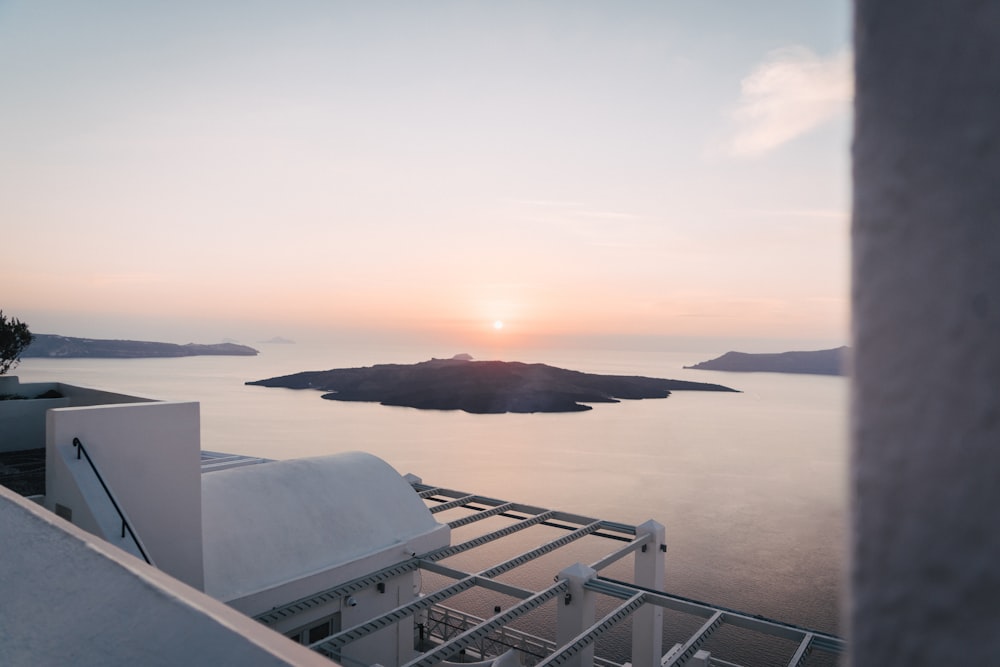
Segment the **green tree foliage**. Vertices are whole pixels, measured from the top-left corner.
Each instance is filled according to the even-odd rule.
[[[18,363],[20,356],[32,341],[34,337],[27,325],[16,318],[8,319],[0,309],[0,375],[4,374]]]

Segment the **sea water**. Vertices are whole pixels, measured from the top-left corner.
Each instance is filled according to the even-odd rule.
[[[165,400],[200,402],[202,448],[278,459],[363,450],[381,457],[402,473],[413,472],[429,484],[626,523],[655,519],[667,527],[666,591],[828,632],[838,632],[838,609],[845,559],[847,383],[840,377],[685,370],[681,367],[716,356],[725,350],[698,352],[568,348],[491,351],[421,349],[390,345],[342,346],[269,344],[255,357],[194,357],[171,359],[24,359],[15,372],[23,382],[58,381]],[[737,389],[742,393],[676,392],[667,398],[594,405],[590,411],[576,413],[479,415],[322,400],[319,392],[246,386],[244,382],[302,371],[390,363],[410,363],[467,351],[476,357],[544,363],[587,372],[642,375],[718,383]]]

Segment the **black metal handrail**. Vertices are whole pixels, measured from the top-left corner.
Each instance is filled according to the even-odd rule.
[[[150,560],[113,496],[79,438],[74,437],[73,442],[73,446],[77,448],[77,459],[81,459],[81,453],[86,459],[119,516],[122,524],[121,538],[124,539],[127,532],[135,544],[144,560],[149,564],[152,564]]]

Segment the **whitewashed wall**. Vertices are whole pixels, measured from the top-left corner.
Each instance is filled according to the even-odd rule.
[[[148,402],[152,400],[106,391],[51,382],[41,383],[20,383],[17,376],[0,376],[0,394],[23,395],[31,400],[0,400],[0,451],[15,451],[31,449],[45,448],[45,413],[52,408],[128,403]],[[52,389],[62,394],[63,398],[38,399],[34,397]]]
[[[167,403],[154,402],[51,410],[47,416],[47,473],[45,506],[53,512],[58,504],[72,509],[75,520],[88,520],[79,487],[70,466],[78,464],[72,444],[74,436],[80,439],[157,566],[173,576],[199,589],[203,588],[199,407],[197,403]],[[83,528],[106,530],[92,523]],[[100,526],[108,526],[106,509],[102,511],[105,520]]]
[[[4,665],[71,665],[75,667],[206,665],[330,667],[332,663],[195,589],[131,557],[0,486],[0,555],[0,590],[4,591],[0,612],[0,662]]]

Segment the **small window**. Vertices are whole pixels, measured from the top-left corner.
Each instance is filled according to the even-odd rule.
[[[308,639],[307,643],[310,644],[317,642],[331,635],[330,626],[330,621],[326,621],[308,630]]]

